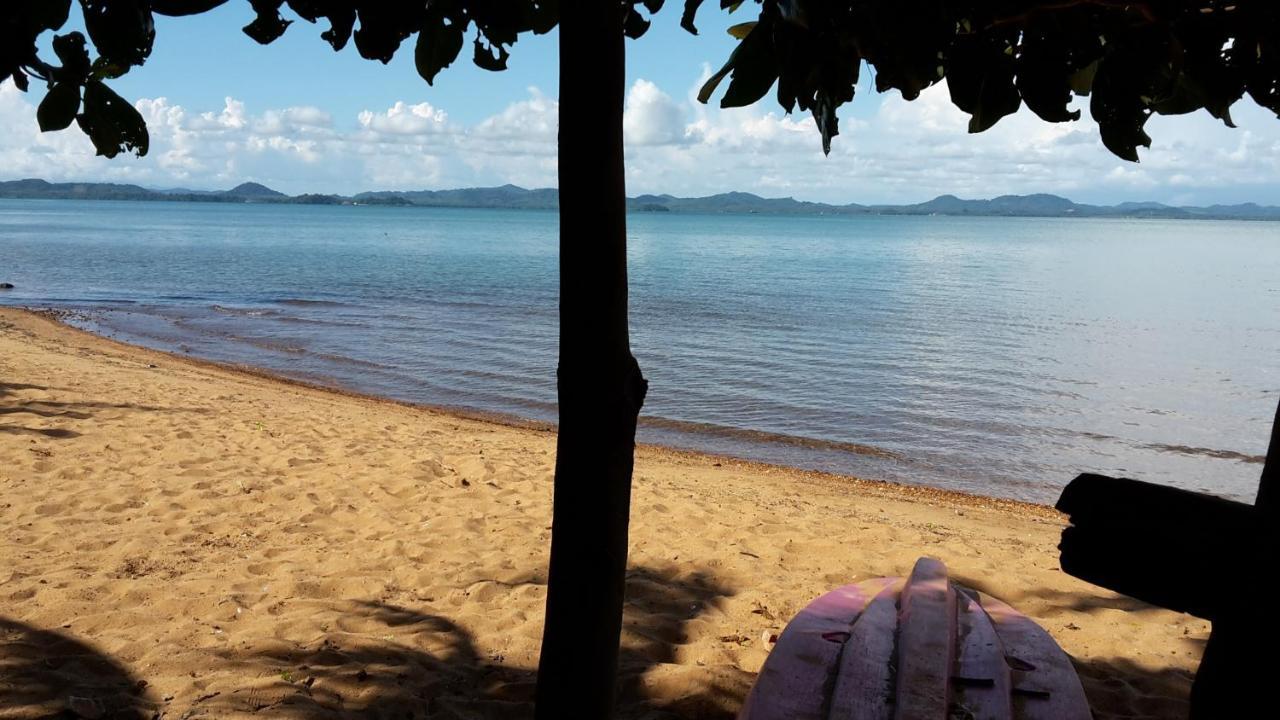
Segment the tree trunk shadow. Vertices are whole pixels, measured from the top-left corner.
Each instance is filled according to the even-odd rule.
[[[28,637],[8,640],[0,654],[0,669],[20,668],[0,707],[0,717],[47,718],[66,711],[66,697],[79,691],[109,710],[103,718],[231,718],[253,716],[298,720],[345,719],[487,718],[513,720],[532,717],[536,675],[534,667],[513,665],[500,655],[486,654],[470,631],[458,620],[424,609],[375,601],[338,601],[316,612],[333,615],[334,630],[304,643],[265,638],[240,646],[210,651],[208,673],[201,672],[201,690],[179,693],[179,700],[156,707],[144,694],[129,694],[141,686],[121,665],[69,638],[12,622],[13,632]],[[666,718],[732,718],[755,676],[742,671],[702,667],[679,658],[679,647],[692,639],[687,627],[735,591],[704,569],[633,567],[628,574],[628,601],[625,610],[617,718],[655,720]],[[518,585],[545,584],[545,577],[534,574]]]
[[[323,611],[360,632],[333,631],[304,643],[264,639],[234,648],[210,650],[208,687],[172,704],[155,701],[142,681],[119,662],[71,636],[0,618],[0,718],[75,718],[68,705],[71,697],[85,698],[108,719],[270,717],[284,720],[462,718],[517,720],[532,717],[536,670],[481,651],[476,638],[459,622],[436,612],[378,601],[338,601]],[[674,720],[680,718],[733,719],[755,678],[752,673],[724,664],[701,665],[688,650],[736,589],[706,569],[675,566],[634,566],[628,571],[616,716],[621,720]],[[1074,662],[1100,718],[1186,718],[1191,674],[1183,668],[1150,668],[1121,657]],[[1093,608],[1097,603],[1055,593],[1050,600],[1068,607]],[[535,573],[516,585],[544,585],[545,577]],[[1121,598],[1101,605],[1136,610]]]

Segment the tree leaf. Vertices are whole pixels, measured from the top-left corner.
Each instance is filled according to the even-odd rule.
[[[732,55],[730,61],[725,64],[722,68],[711,76],[703,85],[700,89],[697,98],[699,102],[706,104],[723,78],[727,76],[732,69],[733,65]]]
[[[1101,55],[1101,46],[1095,41],[1087,47],[1084,43],[1076,43],[1069,47],[1060,35],[1053,35],[1047,28],[1035,27],[1024,33],[1019,53],[1015,61],[1016,71],[1015,85],[1024,102],[1041,119],[1051,122],[1064,122],[1078,120],[1081,114],[1079,110],[1070,110],[1069,106],[1074,98],[1070,78],[1078,73],[1082,62],[1087,66],[1092,63],[1088,57]]]
[[[1103,144],[1119,157],[1137,162],[1137,146],[1150,147],[1151,139],[1143,129],[1155,105],[1175,95],[1182,44],[1169,27],[1150,25],[1132,29],[1112,43],[1108,54],[1100,61],[1094,81],[1090,106],[1091,114],[1098,123]]]
[[[1069,85],[1073,93],[1082,96],[1089,96],[1092,90],[1094,79],[1096,76],[1100,60],[1094,60],[1089,64],[1077,70],[1069,76]]]
[[[835,107],[823,93],[819,93],[816,98],[811,112],[820,132],[824,155],[829,155],[831,147],[832,138],[839,134],[838,129],[838,119],[835,111]]]
[[[680,22],[681,27],[693,35],[697,35],[698,31],[694,23],[696,14],[703,0],[685,0],[684,8]]]
[[[339,51],[343,49],[351,38],[356,18],[355,8],[345,7],[335,7],[326,15],[331,27],[321,33],[321,38],[330,44],[335,51]]]
[[[358,4],[359,27],[353,35],[356,48],[362,57],[388,64],[405,39],[422,26],[422,18],[420,12],[413,11],[413,3],[380,2]]]
[[[258,43],[264,45],[270,44],[284,34],[287,28],[293,22],[283,19],[279,12],[282,0],[251,0],[251,4],[256,14],[255,20],[242,28],[243,32]]]
[[[151,0],[151,8],[153,12],[167,16],[188,16],[203,13],[224,4],[227,0]]]
[[[777,85],[776,98],[780,106],[787,114],[791,114],[796,108],[803,83],[806,78],[798,77],[794,74],[787,72],[785,68],[780,73]]]
[[[148,0],[80,0],[88,34],[99,54],[124,65],[135,66],[143,64],[150,54],[155,36],[154,24]]]
[[[59,81],[77,84],[83,83],[89,74],[90,64],[84,36],[77,31],[63,35],[58,35],[53,38],[52,46],[63,66],[55,71],[55,76]]]
[[[546,34],[556,27],[559,20],[559,0],[538,0],[532,3],[532,10],[529,15],[529,27],[536,34]]]
[[[952,103],[971,115],[968,130],[971,134],[986,131],[1002,118],[1017,111],[1021,105],[1021,96],[1014,84],[1015,68],[1012,42],[1016,42],[1016,37],[969,35],[957,36],[945,60],[945,75]]]
[[[771,64],[763,61],[770,58],[764,57],[760,63],[739,64],[734,70],[729,86],[721,100],[720,107],[725,108],[745,107],[755,103],[769,93],[778,78],[778,72]]]
[[[946,12],[950,3],[930,1],[858,3],[851,22],[866,28],[884,28],[888,31],[869,31],[858,36],[856,44],[861,54],[875,69],[875,83],[878,93],[897,88],[905,100],[915,100],[921,91],[943,79],[939,69],[941,62],[947,55],[947,46],[957,35],[957,19]]]
[[[1244,95],[1244,78],[1239,68],[1231,64],[1220,62],[1221,54],[1219,49],[1225,41],[1222,35],[1185,39],[1180,48],[1181,61],[1177,65],[1178,72],[1172,81],[1170,92],[1153,103],[1153,109],[1160,114],[1178,114],[1204,109],[1229,127],[1235,127],[1230,115],[1230,106]]]
[[[76,118],[77,123],[94,144],[98,155],[112,158],[124,151],[132,151],[139,157],[147,155],[149,147],[149,137],[144,120],[135,108],[99,81],[91,80],[86,84],[83,96],[82,111]]]
[[[1248,94],[1257,104],[1270,110],[1280,118],[1280,39],[1266,29],[1280,26],[1280,9],[1273,3],[1269,9],[1273,16],[1269,25],[1256,22],[1252,23],[1249,32],[1242,33],[1228,53],[1228,63],[1241,69]]]
[[[120,77],[127,73],[128,67],[112,62],[102,57],[100,57],[92,63],[90,74],[91,78],[96,80],[115,79]]]
[[[646,33],[650,26],[650,21],[644,18],[636,9],[634,5],[629,5],[624,12],[623,32],[628,38],[637,39],[641,37]]]
[[[439,72],[450,65],[458,56],[464,44],[463,31],[457,25],[446,24],[441,20],[428,20],[419,34],[415,48],[415,63],[419,74],[430,86]]]
[[[31,23],[31,29],[37,34],[42,31],[59,29],[67,22],[70,10],[71,0],[7,0],[7,2],[22,2],[25,6],[26,11]]]
[[[727,29],[728,34],[739,40],[743,40],[757,24],[756,20],[735,25]]]
[[[475,45],[473,61],[478,67],[491,71],[502,71],[506,69],[509,52],[503,47],[499,45],[494,48],[487,48],[478,36],[475,41]]]
[[[56,131],[66,129],[76,118],[80,105],[80,90],[77,84],[64,82],[60,82],[53,85],[37,108],[37,121],[42,132]]]
[[[704,83],[697,96],[699,102],[706,104],[722,80],[732,72],[734,79],[722,100],[721,107],[736,107],[753,103],[766,93],[778,76],[778,71],[771,58],[772,43],[769,37],[773,23],[757,24],[744,36],[731,54],[725,65]]]
[[[1120,158],[1138,163],[1137,147],[1150,147],[1151,139],[1143,129],[1151,112],[1143,100],[1146,83],[1140,69],[1125,61],[1125,57],[1112,55],[1100,62],[1094,82],[1090,106],[1092,118],[1099,124],[1101,138],[1107,149]]]

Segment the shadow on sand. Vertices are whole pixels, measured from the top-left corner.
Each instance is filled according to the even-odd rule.
[[[380,602],[359,601],[351,604],[343,613],[356,616],[361,626],[395,628],[398,642],[370,641],[377,633],[324,638],[309,647],[228,651],[220,659],[240,668],[246,678],[270,678],[268,682],[209,699],[197,705],[190,717],[224,717],[249,711],[277,718],[315,719],[328,718],[498,718],[508,720],[531,717],[535,690],[535,670],[506,664],[505,658],[481,653],[472,635],[448,617]],[[732,718],[753,677],[748,672],[718,673],[701,667],[674,664],[679,646],[688,641],[688,625],[734,592],[708,575],[642,567],[629,570],[620,667],[619,719]],[[655,700],[655,682],[661,686],[663,700]],[[527,582],[541,584],[546,580],[536,576]]]
[[[1071,657],[1097,720],[1178,720],[1189,716],[1189,699],[1194,673],[1180,667],[1148,667],[1125,657],[1084,659]],[[1041,606],[1037,614],[1041,619],[1053,618],[1067,612],[1091,615],[1107,611],[1120,611],[1128,614],[1145,615],[1170,611],[1103,588],[1095,588],[1090,593],[1068,592],[1046,588],[1034,588],[1018,594],[1001,593],[989,583],[979,578],[957,577],[958,582],[1002,599],[1018,609],[1029,612],[1032,606]],[[1205,647],[1205,639],[1182,637],[1180,651],[1199,658]],[[1150,632],[1165,632],[1164,626],[1152,624]]]
[[[362,632],[328,633],[308,644],[268,642],[211,652],[210,663],[232,678],[172,709],[149,692],[144,682],[108,656],[67,635],[0,618],[0,718],[76,718],[67,705],[71,697],[88,698],[104,719],[269,717],[296,720],[340,718],[415,719],[491,718],[513,720],[532,717],[535,677],[533,668],[510,665],[501,655],[484,654],[465,627],[442,615],[378,601],[343,601],[331,609]],[[754,678],[750,673],[727,666],[705,666],[681,654],[700,622],[736,591],[706,572],[639,566],[628,573],[617,718],[624,720],[663,720],[675,718],[733,718]],[[1120,657],[1075,662],[1100,719],[1186,717],[1191,674],[1180,668],[1149,668]],[[1112,608],[1141,612],[1130,600],[1052,593],[1043,597],[1065,608]],[[545,579],[534,576],[527,583],[541,584]]]
[[[60,389],[31,384],[0,382],[0,434],[40,436],[56,439],[68,439],[81,436],[80,432],[62,427],[56,428],[32,426],[29,420],[87,420],[92,418],[94,411],[111,410],[129,410],[151,412],[173,412],[204,413],[210,410],[203,408],[172,408],[149,406],[126,403],[113,403],[89,401],[69,402],[22,398],[15,396],[16,391],[46,391]]]
[[[145,684],[114,660],[67,634],[41,629],[0,616],[0,717],[42,719],[87,717],[92,715],[119,720],[141,720],[154,716],[153,705],[147,700]]]
[[[0,619],[0,718],[83,718],[68,708],[69,697],[88,698],[104,719],[265,717],[302,720],[329,718],[493,718],[515,720],[532,716],[536,672],[532,668],[512,666],[501,656],[481,653],[471,633],[450,618],[417,609],[373,601],[344,601],[334,606],[348,627],[361,627],[361,633],[329,633],[306,645],[271,641],[212,652],[209,664],[231,680],[212,685],[202,695],[172,708],[148,691],[146,684],[104,653],[61,633],[42,630],[11,620]],[[679,647],[689,641],[688,625],[734,592],[705,573],[640,567],[629,571],[622,652],[618,719],[657,720],[668,718],[732,718],[754,676],[747,672],[676,663]],[[541,585],[546,580],[534,576],[528,582]]]

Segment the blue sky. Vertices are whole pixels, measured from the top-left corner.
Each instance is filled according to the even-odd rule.
[[[337,54],[319,36],[328,24],[296,21],[279,41],[263,47],[246,38],[240,29],[254,17],[247,2],[229,2],[204,16],[193,18],[157,18],[157,41],[150,61],[113,84],[126,98],[164,96],[186,107],[203,107],[231,95],[255,108],[319,105],[336,117],[353,117],[368,107],[389,107],[397,101],[429,102],[463,123],[475,124],[526,96],[526,88],[535,86],[553,98],[557,93],[558,64],[556,34],[523,36],[513,48],[508,70],[498,73],[477,69],[470,60],[468,43],[458,61],[440,75],[430,87],[415,73],[411,38],[388,66],[359,57],[352,44]],[[710,10],[703,14],[698,37],[679,29],[679,3],[674,3],[656,17],[650,31],[639,41],[628,41],[628,82],[644,77],[664,88],[685,88],[699,78],[704,63],[722,64],[737,43],[724,30],[744,18],[746,11],[731,15]]]
[[[318,37],[324,26],[298,21],[272,46],[260,47],[239,31],[253,16],[246,2],[232,2],[202,17],[160,18],[152,59],[112,85],[148,117],[153,152],[145,159],[95,159],[90,143],[75,130],[40,135],[33,114],[41,90],[25,96],[7,82],[0,86],[0,120],[8,130],[0,140],[0,176],[129,182],[155,187],[225,188],[247,179],[286,191],[352,193],[369,189],[430,189],[507,183],[539,187],[555,185],[556,35],[521,38],[504,73],[492,73],[473,67],[466,53],[429,88],[413,69],[411,40],[389,66],[361,59],[351,46],[337,54]],[[628,42],[628,191],[699,195],[734,190],[833,202],[916,202],[944,193],[980,198],[1006,193],[1053,192],[1086,202],[1153,200],[1184,204],[1252,201],[1280,205],[1280,120],[1244,100],[1232,110],[1241,129],[1229,130],[1206,115],[1153,119],[1148,127],[1156,142],[1138,166],[1114,158],[1102,148],[1092,122],[1046,125],[1024,110],[979,137],[965,134],[965,116],[948,104],[945,85],[934,87],[913,104],[872,91],[866,71],[857,99],[841,111],[842,132],[830,157],[823,157],[812,121],[806,116],[784,116],[770,98],[750,108],[727,111],[693,102],[693,92],[735,45],[723,29],[746,18],[750,5],[732,17],[709,5],[701,15],[699,37],[679,29],[678,3],[658,14],[645,38]]]

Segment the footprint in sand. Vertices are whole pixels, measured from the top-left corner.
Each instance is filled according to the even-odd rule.
[[[285,549],[279,548],[268,548],[261,553],[267,560],[272,560],[287,552]]]
[[[178,466],[185,469],[208,464],[216,460],[218,458],[206,457],[199,457],[201,458],[185,459],[178,462]]]
[[[96,540],[79,544],[76,547],[76,551],[81,553],[96,552],[108,549],[116,544],[118,540],[110,539],[104,539],[102,540]]]

